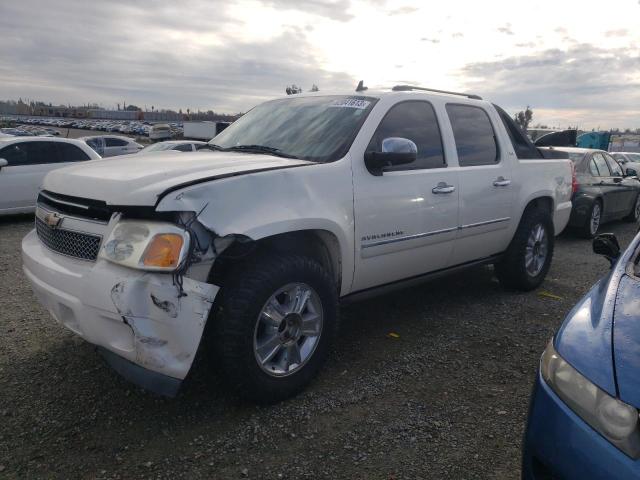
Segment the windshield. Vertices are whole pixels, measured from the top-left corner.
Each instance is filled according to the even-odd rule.
[[[375,98],[360,96],[314,96],[282,99],[267,102],[257,106],[231,125],[209,142],[210,145],[227,149],[233,149],[244,146],[265,147],[265,154],[268,149],[287,156],[319,162],[330,162],[340,158],[346,154],[359,129],[376,102]]]
[[[171,149],[174,145],[170,143],[159,142],[161,143],[156,143],[148,146],[144,148],[139,152],[142,153],[146,153],[156,151],[162,151]]]

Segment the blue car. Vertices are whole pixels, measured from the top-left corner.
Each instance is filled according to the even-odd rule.
[[[616,238],[611,234],[604,234],[594,238],[594,252],[605,255],[613,265],[608,275],[596,283],[571,311],[543,354],[532,395],[523,448],[522,478],[528,480],[640,479],[640,427],[639,423],[640,393],[640,234],[635,237],[625,252],[621,254]]]

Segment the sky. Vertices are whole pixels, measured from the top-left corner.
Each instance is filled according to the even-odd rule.
[[[640,0],[544,0],[420,1],[398,0],[167,0],[22,0],[0,2],[0,99],[25,98],[67,104],[97,103],[109,109],[124,102],[144,107],[242,112],[267,99],[283,96],[286,85],[295,84],[308,91],[314,83],[323,91],[353,91],[359,79],[370,87],[387,88],[402,82],[441,89],[472,92],[499,104],[512,114],[530,105],[534,113],[534,123],[585,128],[640,128]]]

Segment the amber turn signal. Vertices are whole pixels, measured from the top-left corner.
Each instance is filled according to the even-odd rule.
[[[183,236],[176,234],[158,234],[150,242],[143,256],[143,265],[146,267],[173,268],[177,267],[180,259],[180,255],[183,244]]]

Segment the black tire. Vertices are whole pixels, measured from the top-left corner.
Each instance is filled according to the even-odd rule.
[[[549,212],[533,207],[525,211],[514,236],[502,260],[495,265],[496,274],[501,284],[504,288],[512,290],[529,291],[535,289],[542,283],[548,272],[552,261],[555,240],[553,222]],[[541,269],[538,274],[532,275],[527,269],[526,261],[527,245],[530,237],[537,226],[541,226],[544,230],[546,237],[547,253]]]
[[[599,200],[595,200],[589,210],[589,213],[583,225],[577,229],[577,232],[580,237],[588,239],[592,239],[596,236],[601,224],[603,208],[602,202]],[[599,209],[599,218],[597,227],[593,231],[592,226],[592,219],[596,209]]]
[[[274,403],[295,395],[310,383],[325,362],[338,326],[338,292],[332,277],[317,261],[300,255],[269,253],[254,257],[252,261],[244,263],[229,273],[212,309],[211,324],[207,331],[207,349],[222,368],[222,372],[231,385],[245,398],[260,403]],[[319,298],[322,308],[322,329],[314,350],[304,364],[288,376],[273,376],[266,373],[258,363],[254,349],[254,336],[261,311],[271,296],[284,286],[296,282],[301,282],[311,287]]]
[[[640,194],[638,195],[637,195],[630,212],[624,219],[625,221],[637,223],[640,219]]]

